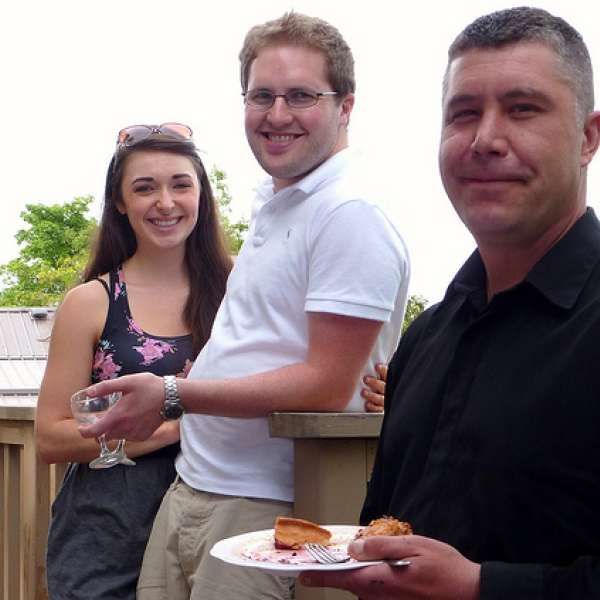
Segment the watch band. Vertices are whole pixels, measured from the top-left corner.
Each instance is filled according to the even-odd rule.
[[[165,393],[164,409],[160,413],[165,420],[169,421],[181,419],[185,411],[178,394],[177,382],[177,378],[172,375],[163,376],[163,380]]]

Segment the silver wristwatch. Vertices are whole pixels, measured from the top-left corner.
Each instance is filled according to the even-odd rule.
[[[168,375],[163,377],[165,393],[164,409],[160,413],[166,421],[178,420],[182,418],[185,410],[180,398],[179,399],[176,377],[172,375]]]

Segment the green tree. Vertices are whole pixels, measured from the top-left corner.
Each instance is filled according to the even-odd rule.
[[[97,227],[97,219],[85,217],[93,200],[92,196],[74,198],[72,202],[59,205],[28,204],[20,216],[30,227],[19,230],[15,237],[18,244],[24,244],[19,257],[0,267],[0,276],[5,288],[0,294],[0,306],[50,306],[56,304],[68,288],[74,284],[87,261],[90,238]]]
[[[407,308],[402,329],[402,333],[404,333],[408,327],[425,309],[428,303],[428,301],[421,296],[417,295],[411,295],[408,299]]]
[[[231,206],[231,196],[226,181],[226,173],[214,166],[209,175],[212,184],[215,197],[221,217],[221,224],[228,239],[230,251],[234,255],[238,254],[248,229],[248,221],[242,217],[239,221],[232,222],[230,216],[232,211]]]

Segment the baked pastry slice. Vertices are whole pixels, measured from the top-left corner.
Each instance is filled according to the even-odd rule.
[[[330,541],[332,533],[326,529],[312,522],[295,518],[277,517],[274,530],[274,541],[276,549],[301,549],[304,544],[309,543],[320,543],[326,546]]]

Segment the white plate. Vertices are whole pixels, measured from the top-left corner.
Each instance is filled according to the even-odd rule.
[[[304,550],[275,550],[274,545],[274,529],[269,529],[235,536],[218,542],[210,551],[211,555],[230,564],[247,567],[258,568],[279,576],[297,577],[302,571],[313,570],[323,570],[328,571],[354,569],[379,564],[383,561],[358,562],[352,559],[348,562],[333,564],[319,564]],[[333,533],[328,549],[347,557],[346,549],[348,544],[354,537],[360,527],[354,526],[334,525],[324,527]]]

